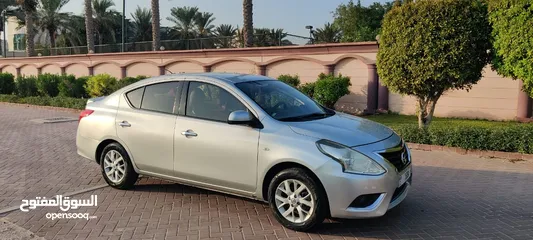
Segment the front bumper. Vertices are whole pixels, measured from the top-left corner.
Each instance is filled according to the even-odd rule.
[[[389,210],[401,203],[406,197],[412,184],[412,165],[410,164],[400,172],[388,170],[385,174],[377,176],[369,176],[346,173],[342,172],[340,165],[334,161],[333,160],[321,167],[318,175],[324,185],[328,198],[330,209],[331,218],[357,219],[364,218],[371,218],[383,216]],[[399,182],[402,175],[407,171],[411,172],[410,176],[405,183],[399,186]],[[356,202],[364,197],[368,200]]]

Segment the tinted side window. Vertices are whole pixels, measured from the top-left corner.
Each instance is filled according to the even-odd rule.
[[[188,116],[212,120],[226,122],[231,112],[238,110],[247,110],[247,108],[237,99],[227,91],[217,86],[211,84],[198,82],[190,82],[187,100],[186,115]]]
[[[156,111],[166,113],[177,114],[179,106],[179,101],[178,97],[181,90],[181,84],[178,82],[165,82],[167,83],[162,83],[146,86],[142,100],[141,109]]]
[[[134,108],[140,108],[143,95],[144,91],[144,87],[143,87],[136,89],[126,93],[126,97],[130,103]]]

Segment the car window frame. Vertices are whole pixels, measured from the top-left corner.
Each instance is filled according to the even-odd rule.
[[[186,110],[188,106],[190,84],[193,82],[203,84],[209,84],[219,88],[225,91],[233,97],[238,101],[245,107],[247,111],[251,113],[256,120],[259,121],[255,113],[251,109],[245,101],[243,101],[241,97],[237,95],[232,91],[224,87],[213,82],[207,81],[202,81],[198,79],[184,81],[184,85],[182,93],[182,98],[180,99],[183,103],[184,108],[179,107],[182,112],[180,112],[180,116],[189,118],[202,120],[207,121],[220,123],[224,123],[228,125],[237,125],[235,124],[229,124],[227,120],[223,121],[200,117],[190,116],[186,114]],[[244,127],[250,127],[252,126],[247,125]],[[253,127],[254,128],[262,128],[260,127]],[[243,126],[245,125],[240,125]]]
[[[180,80],[168,80],[164,81],[156,82],[137,87],[135,88],[124,92],[123,94],[126,101],[130,108],[140,111],[152,112],[157,113],[178,116],[182,108],[182,99],[183,89],[185,87],[186,81]],[[180,91],[176,93],[176,97],[178,100],[178,109],[177,113],[172,113],[154,110],[140,108],[142,107],[142,103],[144,99],[146,88],[147,87],[154,85],[167,83],[171,82],[176,82],[178,83],[178,87],[182,87],[182,91]],[[128,99],[127,94],[133,91],[140,89],[140,88],[144,88],[143,90],[143,94],[141,98],[141,107],[137,108],[132,105],[129,98]]]
[[[128,94],[131,92],[138,90],[142,88],[143,90],[141,97],[140,103],[142,106],[142,101],[144,97],[145,87],[146,86],[142,86],[140,87],[135,88],[131,90],[129,90],[124,92],[123,95],[126,100],[126,102],[130,108],[139,110],[141,109],[136,107],[130,102],[132,101],[128,98]]]

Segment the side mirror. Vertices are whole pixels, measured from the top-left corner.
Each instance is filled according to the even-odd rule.
[[[249,124],[254,120],[254,116],[249,112],[244,110],[239,110],[231,112],[228,118],[228,123],[231,124]]]

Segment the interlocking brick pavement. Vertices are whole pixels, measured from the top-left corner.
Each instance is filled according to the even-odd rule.
[[[71,212],[86,212],[98,218],[89,220],[48,220],[45,213],[61,211],[52,207],[41,207],[26,213],[17,210],[5,215],[10,221],[48,239],[267,239],[479,239],[533,239],[533,162],[512,162],[496,159],[489,159],[444,152],[413,151],[414,163],[413,189],[404,202],[381,218],[361,220],[328,220],[311,233],[299,233],[284,228],[277,223],[266,204],[259,202],[172,183],[152,178],[142,178],[133,190],[123,191],[107,187],[73,196],[77,199],[88,199],[92,193],[98,195],[98,207],[82,207]],[[73,116],[69,113],[0,104],[0,158],[0,208],[18,206],[23,198],[32,198],[86,189],[103,184],[97,165],[76,155],[75,148],[75,137],[76,123],[37,125],[28,120],[45,117]]]

